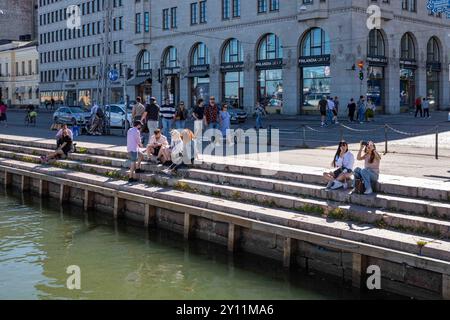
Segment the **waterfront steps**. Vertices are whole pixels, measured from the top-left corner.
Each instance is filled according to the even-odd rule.
[[[69,160],[59,161],[53,166],[42,166],[35,163],[39,157],[54,148],[54,141],[25,141],[0,138],[0,166],[19,169],[127,192],[139,195],[211,210],[254,221],[306,231],[354,242],[360,245],[370,245],[437,260],[445,265],[450,261],[450,227],[448,190],[446,185],[424,180],[414,183],[405,179],[398,184],[393,183],[397,177],[382,177],[379,188],[382,192],[374,196],[349,195],[347,191],[324,191],[321,178],[322,170],[316,168],[294,171],[290,165],[272,175],[260,177],[261,168],[244,163],[239,166],[222,159],[209,159],[192,169],[182,171],[180,177],[171,177],[161,174],[161,167],[153,165],[144,165],[148,172],[139,176],[142,184],[130,185],[123,181],[126,174],[125,161],[126,154],[121,148],[111,147],[92,149],[87,147],[83,154],[72,154]],[[264,168],[264,172],[268,172],[269,168]]]

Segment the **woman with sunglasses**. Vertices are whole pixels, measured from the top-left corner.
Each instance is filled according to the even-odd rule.
[[[379,178],[381,156],[376,150],[376,146],[372,141],[366,142],[361,141],[360,145],[360,149],[357,156],[357,160],[361,161],[364,160],[365,162],[364,169],[358,168],[355,169],[355,179],[362,179],[365,189],[364,195],[369,195],[373,193],[373,189],[372,187],[373,183],[377,182]]]
[[[188,117],[188,110],[187,110],[183,101],[181,101],[178,105],[175,116],[174,121],[175,119],[175,125],[177,130],[181,131],[181,130],[185,129],[186,123],[186,121]]]
[[[354,156],[349,150],[347,142],[341,141],[339,144],[337,151],[332,162],[332,167],[336,170],[329,172],[325,172],[323,175],[327,183],[327,189],[335,190],[344,187],[344,183],[351,179],[352,173],[353,168],[355,160]]]

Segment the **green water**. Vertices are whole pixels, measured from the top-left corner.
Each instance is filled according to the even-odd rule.
[[[331,299],[362,298],[360,294],[345,287],[338,281],[331,281],[317,274],[305,274],[299,271],[288,273],[280,267],[280,263],[243,253],[231,258],[223,247],[200,241],[186,243],[180,236],[173,233],[154,230],[147,231],[142,228],[125,224],[116,224],[104,216],[93,214],[85,215],[80,208],[60,208],[56,201],[33,199],[28,195],[13,194],[0,190],[0,299]],[[81,290],[69,290],[66,286],[67,277],[66,268],[71,265],[78,265],[81,270]],[[389,297],[383,293],[382,298]]]

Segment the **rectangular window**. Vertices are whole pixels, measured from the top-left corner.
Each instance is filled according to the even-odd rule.
[[[198,23],[197,14],[198,16],[198,3],[191,3],[190,7],[191,21],[191,25],[194,25]]]
[[[233,2],[232,12],[233,18],[241,17],[240,16],[240,0],[232,0]]]
[[[222,18],[225,20],[230,18],[230,1],[232,0],[222,0]]]
[[[266,13],[267,11],[267,0],[258,0],[258,13]]]
[[[169,9],[163,9],[162,19],[163,17],[162,24],[162,28],[165,30],[169,29]]]
[[[279,9],[279,0],[270,0],[270,11],[278,11]]]
[[[171,17],[171,28],[177,28],[177,7],[173,7],[170,9]]]
[[[145,12],[144,15],[144,32],[149,32],[150,30],[150,19],[149,12]],[[121,23],[121,18],[120,21]]]
[[[207,16],[206,7],[206,1],[200,1],[200,19],[200,23],[206,23],[207,21],[207,19],[206,14]]]
[[[135,21],[136,25],[135,26],[135,32],[137,33],[141,33],[141,13],[136,13],[135,17]]]

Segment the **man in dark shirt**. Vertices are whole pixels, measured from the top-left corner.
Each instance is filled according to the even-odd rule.
[[[159,120],[160,108],[156,101],[156,97],[150,98],[150,103],[146,105],[145,110],[142,116],[141,121],[144,125],[141,131],[142,143],[145,147],[148,143],[150,134],[151,131],[153,133],[157,129],[159,129]]]
[[[321,125],[322,127],[325,126],[325,122],[327,114],[328,102],[326,99],[325,95],[319,102],[319,108],[321,116]]]
[[[209,104],[206,108],[205,113],[205,125],[210,129],[219,129],[219,122],[218,120],[219,108],[215,101],[215,97],[211,96]]]

